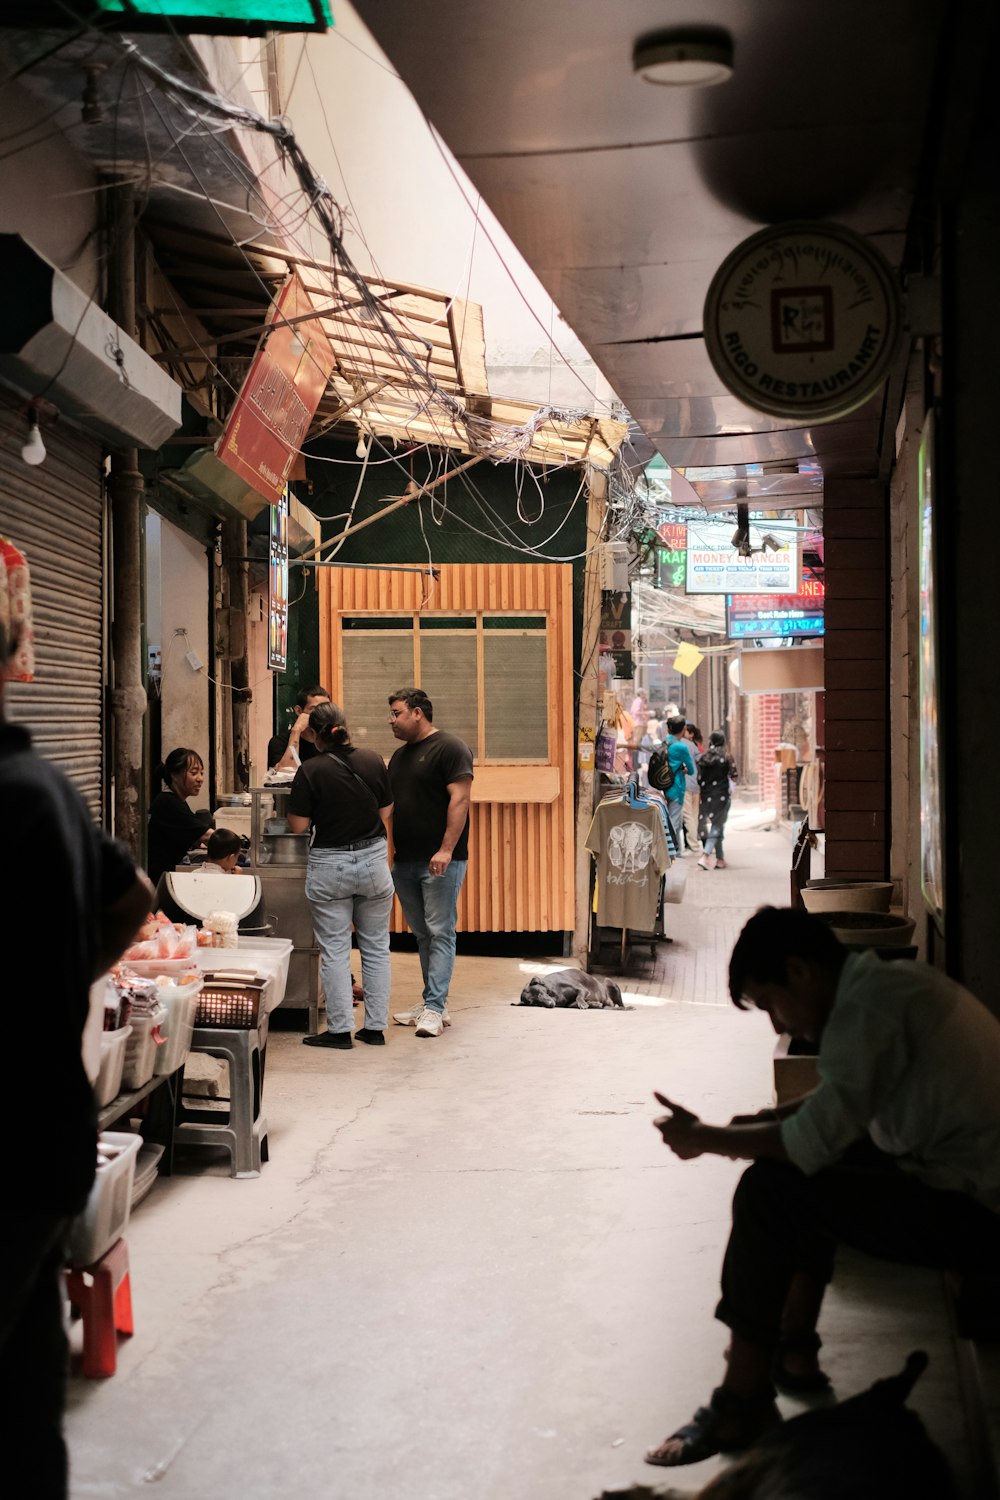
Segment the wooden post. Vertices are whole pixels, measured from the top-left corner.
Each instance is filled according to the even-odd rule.
[[[598,720],[599,638],[601,602],[600,558],[597,549],[604,526],[607,491],[607,475],[590,467],[588,471],[587,554],[585,569],[579,698],[577,712],[577,729],[589,729],[596,734]],[[577,774],[575,871],[576,877],[575,923],[573,938],[573,956],[584,963],[589,945],[591,888],[590,872],[591,856],[584,846],[594,810],[595,771],[592,764],[589,769],[579,769]]]

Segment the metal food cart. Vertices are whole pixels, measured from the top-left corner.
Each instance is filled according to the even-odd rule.
[[[261,879],[266,913],[276,921],[275,936],[290,939],[293,945],[284,1000],[285,1008],[308,1009],[310,1033],[318,1033],[320,1009],[322,1005],[319,978],[319,950],[315,941],[310,911],[304,889],[310,834],[295,835],[287,831],[287,801],[291,788],[291,783],[283,786],[256,787],[250,789],[251,870]]]

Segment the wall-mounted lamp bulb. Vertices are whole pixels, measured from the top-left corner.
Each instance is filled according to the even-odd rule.
[[[47,456],[46,449],[41,436],[38,421],[32,421],[29,426],[28,438],[21,449],[21,457],[26,464],[36,466],[42,463]]]

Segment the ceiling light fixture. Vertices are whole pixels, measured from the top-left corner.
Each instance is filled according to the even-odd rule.
[[[37,417],[35,417],[29,422],[28,436],[26,441],[21,448],[21,459],[30,466],[36,466],[41,464],[48,455],[41,435]]]
[[[733,46],[731,37],[727,32],[715,29],[690,29],[653,33],[642,38],[636,43],[633,53],[633,69],[644,81],[658,85],[700,87],[722,83],[733,74]]]

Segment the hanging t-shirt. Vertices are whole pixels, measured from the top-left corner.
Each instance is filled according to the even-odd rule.
[[[636,808],[623,801],[604,803],[596,810],[586,842],[586,848],[595,856],[597,863],[598,895],[597,921],[599,925],[645,932],[653,930],[657,912],[660,878],[671,862],[659,810],[651,806]]]

